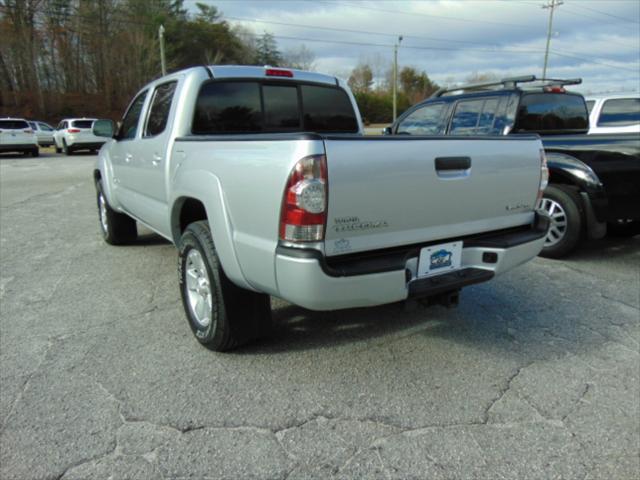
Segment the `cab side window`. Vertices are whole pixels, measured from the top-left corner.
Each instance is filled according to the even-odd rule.
[[[171,104],[177,84],[177,81],[173,81],[157,86],[154,92],[152,100],[145,130],[144,137],[151,137],[161,134],[165,129],[167,125]]]
[[[136,137],[139,121],[146,96],[148,92],[144,91],[134,99],[123,119],[122,124],[119,130],[117,138],[119,140],[125,140],[132,139]]]
[[[628,126],[640,123],[640,98],[626,98],[622,99],[611,99],[604,102],[597,124],[600,126]]]
[[[500,135],[507,121],[503,113],[504,107],[504,102],[499,98],[492,98],[478,99],[458,102],[456,106],[452,120],[449,134],[454,136],[477,135]]]
[[[400,122],[395,134],[416,135],[439,135],[444,133],[445,121],[444,114],[446,105],[443,103],[430,104],[418,109],[411,113]]]

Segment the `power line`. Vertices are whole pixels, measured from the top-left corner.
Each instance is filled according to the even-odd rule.
[[[410,12],[398,10],[391,10],[361,5],[359,4],[355,5],[350,3],[343,3],[342,6],[348,6],[348,7],[388,13],[402,15],[406,15],[414,17],[416,16],[441,19],[446,20],[470,23],[476,24],[480,23],[506,26],[514,28],[525,28],[530,29],[535,28],[530,25],[502,22],[498,22],[486,20],[470,19],[458,17],[454,17],[441,15],[429,14],[418,12]],[[316,0],[320,3],[329,3],[325,0]],[[340,5],[338,2],[333,5]]]
[[[490,53],[529,54],[542,52],[542,49],[508,49],[504,48],[496,49],[479,49],[467,48],[463,49],[452,47],[448,47],[409,45],[404,45],[404,49],[431,51],[457,51],[461,52],[466,51]],[[293,36],[277,35],[273,35],[276,39],[303,41],[321,43],[339,44],[370,47],[376,47],[388,49],[392,48],[393,44],[387,44],[341,40],[321,39]],[[611,68],[637,73],[638,69],[633,69],[607,63],[596,60],[565,53],[550,50],[549,53],[556,56],[570,58],[604,66]],[[116,19],[116,21],[143,26],[157,27],[155,23],[144,22],[126,19]],[[65,26],[69,30],[77,34],[87,35],[93,32],[75,30]],[[72,16],[78,18],[88,18],[95,20],[95,16],[87,16],[77,13],[73,13]],[[261,37],[261,35],[247,32],[246,34],[253,37]],[[44,21],[35,21],[42,26],[48,26]],[[0,9],[8,7],[0,5]]]
[[[638,24],[640,24],[640,21],[636,20],[633,20],[615,15],[611,14],[612,13],[605,12],[582,5],[578,5],[577,3],[572,3],[571,6],[577,8],[582,9],[593,12],[598,14],[607,16],[616,19],[633,23]]]

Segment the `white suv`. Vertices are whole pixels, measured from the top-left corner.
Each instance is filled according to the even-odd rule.
[[[80,150],[86,150],[94,152],[100,149],[107,139],[103,137],[98,137],[93,134],[92,129],[95,118],[74,118],[70,119],[65,119],[60,122],[53,136],[57,153],[63,152],[69,156],[74,152]]]
[[[39,154],[38,144],[36,135],[26,120],[17,118],[0,118],[0,153],[13,152],[26,154],[30,153],[33,157],[37,157]]]
[[[34,131],[36,135],[39,146],[44,147],[48,147],[54,145],[53,133],[55,129],[49,125],[43,122],[37,121],[28,121],[29,124]]]
[[[640,93],[629,93],[625,94],[617,94],[589,97],[585,98],[587,106],[589,110],[589,117],[590,125],[589,134],[606,133],[640,133]]]

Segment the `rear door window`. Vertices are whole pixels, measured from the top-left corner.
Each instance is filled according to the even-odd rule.
[[[91,120],[75,120],[71,122],[72,127],[82,129],[88,129],[92,128],[93,122],[95,121]]]
[[[152,100],[144,136],[149,137],[158,135],[164,131],[167,124],[173,97],[177,85],[177,81],[173,81],[157,86]]]
[[[396,134],[415,135],[439,135],[444,133],[445,123],[445,103],[437,103],[429,104],[412,112],[399,123]]]
[[[0,129],[9,130],[14,130],[29,129],[29,125],[26,121],[16,120],[0,120]]]
[[[452,120],[449,135],[473,135],[476,130],[484,102],[484,98],[479,100],[463,101],[457,103],[455,111]]]
[[[614,126],[627,126],[640,123],[640,98],[626,98],[622,99],[611,99],[604,102],[597,124],[599,126],[613,127]]]
[[[358,132],[358,124],[349,97],[341,88],[307,85],[246,81],[242,82],[214,81],[203,84],[197,100],[192,128],[192,134],[248,133],[305,131],[326,132]]]

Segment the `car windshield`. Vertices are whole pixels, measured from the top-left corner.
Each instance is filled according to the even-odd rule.
[[[587,108],[583,97],[579,95],[558,93],[527,93],[522,95],[516,120],[515,131],[522,131],[546,133],[586,132],[589,125]]]
[[[0,129],[9,130],[13,130],[28,129],[29,127],[28,122],[21,120],[0,120]]]
[[[91,128],[93,124],[94,120],[76,120],[71,122],[71,126],[76,128],[87,129]]]

